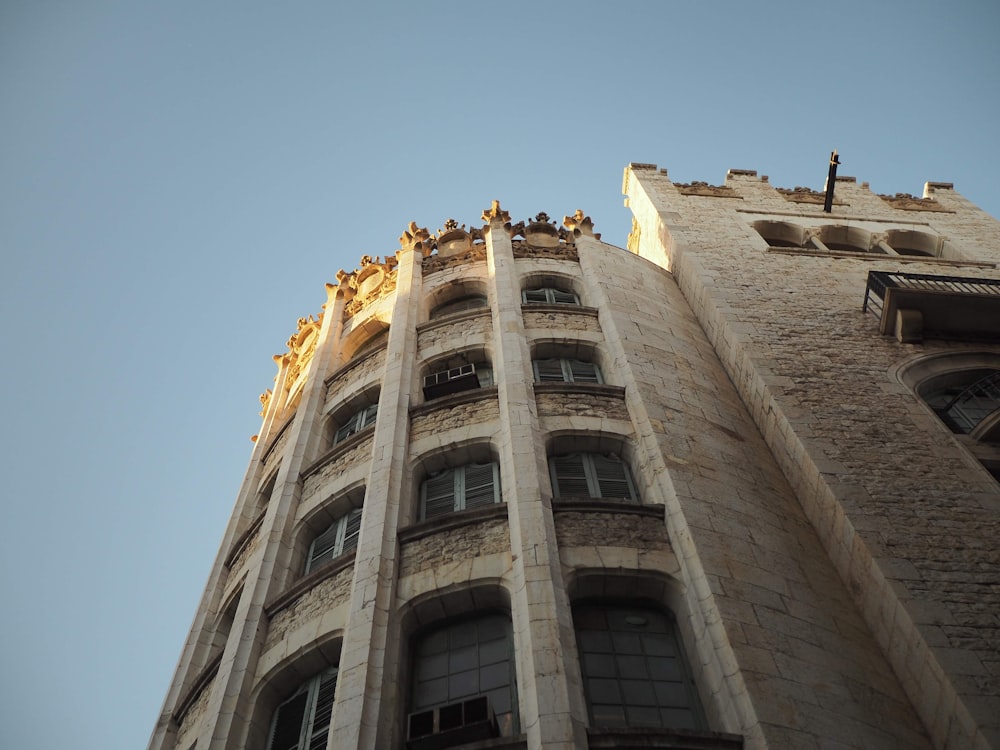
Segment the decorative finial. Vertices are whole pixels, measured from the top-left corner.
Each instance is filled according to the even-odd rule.
[[[488,223],[492,223],[498,221],[505,224],[510,223],[510,217],[509,212],[503,210],[500,206],[500,202],[497,200],[493,200],[492,203],[491,208],[483,212],[482,216],[482,220]]]
[[[593,233],[593,222],[590,217],[586,216],[582,210],[578,209],[574,212],[573,217],[564,217],[563,224],[566,228],[572,231],[576,234],[582,234],[595,237],[599,239],[601,235]]]
[[[550,223],[554,224],[556,222],[550,222],[550,218],[548,214],[544,212],[540,212],[535,216],[534,223]]]
[[[401,246],[405,249],[422,246],[421,245],[430,239],[430,234],[426,228],[419,228],[415,222],[411,221],[408,226],[408,230],[403,232],[399,239]]]
[[[458,224],[456,220],[450,217],[444,224],[444,230],[453,230],[458,228]]]

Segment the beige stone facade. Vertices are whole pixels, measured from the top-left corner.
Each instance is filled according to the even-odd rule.
[[[1000,527],[1000,490],[994,477],[990,416],[960,435],[936,416],[926,382],[965,383],[956,373],[1000,371],[1000,346],[982,329],[974,342],[955,336],[967,299],[942,307],[941,295],[974,294],[972,305],[991,304],[988,292],[940,287],[934,300],[871,285],[868,270],[1000,280],[1000,227],[945,185],[922,198],[877,196],[851,180],[839,180],[832,215],[810,191],[779,191],[751,172],[732,171],[723,185],[676,185],[650,164],[626,169],[625,191],[635,219],[627,250],[603,243],[580,211],[559,225],[543,214],[515,225],[496,202],[472,230],[451,221],[435,235],[411,223],[394,256],[363,258],[357,271],[340,273],[321,315],[301,320],[282,358],[246,479],[150,745],[152,750],[310,748],[955,748],[998,747],[1000,567],[995,543]]]

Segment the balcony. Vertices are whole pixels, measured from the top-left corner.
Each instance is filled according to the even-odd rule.
[[[871,312],[879,317],[880,332],[884,335],[894,335],[901,343],[919,343],[925,338],[953,339],[983,341],[1000,341],[1000,279],[973,278],[897,272],[869,271],[863,310]]]

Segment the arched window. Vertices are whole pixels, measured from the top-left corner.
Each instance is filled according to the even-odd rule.
[[[486,463],[473,463],[455,468],[448,468],[429,475],[421,485],[421,518],[425,519],[453,512],[500,503],[500,490],[499,467],[494,461]]]
[[[537,287],[522,290],[522,302],[526,304],[562,304],[579,305],[580,301],[578,296],[572,292],[550,287]]]
[[[326,747],[329,732],[338,671],[335,667],[323,671],[305,682],[288,698],[278,706],[273,717],[267,746],[268,750],[315,750]]]
[[[516,682],[510,619],[505,613],[489,613],[470,619],[457,620],[419,633],[412,641],[412,677],[408,740],[437,734],[441,736],[440,748],[456,743],[448,741],[448,732],[459,743],[495,736],[511,736],[517,731],[515,686]]]
[[[464,296],[450,300],[434,308],[429,315],[430,319],[437,319],[455,313],[487,307],[488,303],[486,295],[480,294],[473,294]]]
[[[639,496],[627,465],[616,454],[582,453],[575,453],[550,457],[549,462],[553,490],[556,498],[598,498],[621,499],[638,502]]]
[[[672,617],[665,611],[645,605],[586,603],[573,607],[573,618],[591,727],[636,727],[682,729],[704,729],[705,722]]]
[[[952,431],[959,434],[970,434],[988,417],[1000,408],[1000,370],[988,368],[978,368],[949,373],[934,378],[922,384],[919,390],[921,396],[926,402]]]
[[[341,555],[356,549],[361,526],[362,508],[354,508],[336,519],[329,527],[317,536],[312,542],[309,549],[306,562],[305,573],[308,573],[335,559]]]
[[[492,367],[487,353],[483,347],[450,354],[444,357],[437,358],[426,367],[422,382],[422,388],[425,399],[430,400],[448,395],[490,386],[494,384]]]
[[[574,359],[554,358],[552,359],[537,359],[532,362],[535,381],[539,383],[547,382],[604,383],[600,370],[596,364]]]
[[[377,404],[372,404],[362,408],[358,411],[346,419],[334,432],[333,444],[336,445],[349,437],[374,424],[377,416]]]

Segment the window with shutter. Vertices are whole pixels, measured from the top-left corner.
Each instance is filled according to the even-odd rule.
[[[459,312],[487,307],[488,302],[486,295],[470,295],[452,300],[441,305],[432,310],[430,314],[430,319],[435,319]]]
[[[371,425],[375,422],[377,415],[377,404],[373,404],[362,409],[354,415],[336,431],[334,438],[334,446],[347,438]]]
[[[308,573],[335,559],[341,555],[356,549],[361,525],[362,509],[357,508],[336,519],[331,526],[315,538],[310,547],[305,572]]]
[[[592,498],[624,499],[637,502],[639,497],[627,466],[615,455],[582,453],[550,457],[550,471],[554,493],[557,498],[587,497]]]
[[[533,360],[533,367],[536,382],[553,382],[602,383],[603,381],[599,370],[595,364],[578,360],[562,359]]]
[[[336,689],[337,669],[331,667],[302,684],[292,696],[278,706],[273,716],[267,750],[321,750],[326,747]]]
[[[528,304],[537,304],[541,303],[556,304],[566,304],[579,305],[580,301],[576,294],[553,288],[534,288],[522,290],[522,302]]]
[[[423,519],[471,508],[495,504],[500,502],[498,464],[492,463],[471,464],[453,469],[447,469],[429,476],[421,486],[421,518]]]

